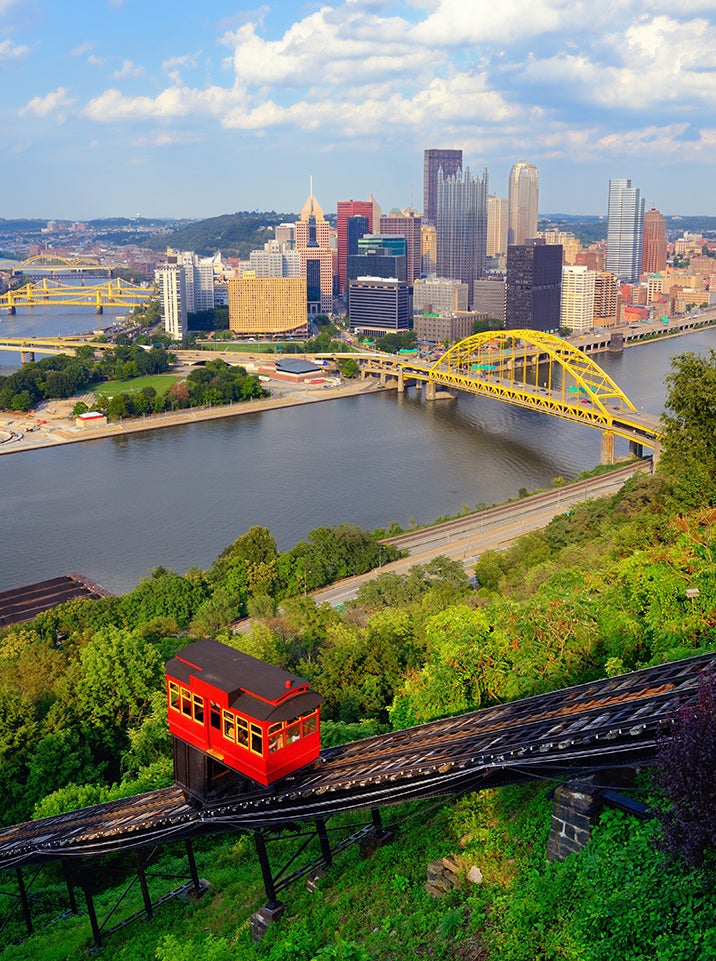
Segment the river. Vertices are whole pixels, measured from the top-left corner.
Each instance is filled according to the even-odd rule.
[[[207,568],[224,547],[254,524],[268,527],[285,550],[318,526],[350,522],[370,530],[397,522],[403,526],[514,497],[522,489],[548,488],[556,476],[570,479],[599,462],[600,432],[487,399],[459,395],[458,400],[426,404],[413,391],[403,396],[385,392],[28,452],[0,458],[2,533],[0,553],[0,591],[69,572],[81,572],[115,593],[128,591],[158,565],[182,572],[191,567]],[[596,360],[624,388],[636,406],[657,414],[663,408],[665,376],[675,353],[716,349],[716,328],[629,348],[620,355],[598,354]],[[626,442],[617,441],[617,455],[626,453]],[[85,322],[74,330],[93,327],[93,314]]]

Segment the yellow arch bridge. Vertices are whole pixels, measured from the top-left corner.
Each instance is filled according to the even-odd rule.
[[[426,384],[426,399],[436,399],[438,388],[466,391],[594,427],[602,431],[602,463],[613,463],[615,436],[627,438],[633,452],[641,454],[642,445],[652,448],[656,455],[659,449],[659,419],[655,416],[639,412],[624,392],[594,361],[573,345],[553,335],[531,330],[511,330],[476,334],[455,344],[435,363],[425,363],[407,356],[372,355],[355,357],[364,375],[378,375],[384,384],[396,379],[399,392],[409,383]]]
[[[46,279],[33,283],[28,283],[21,287],[8,291],[0,297],[0,308],[14,314],[18,307],[65,306],[93,307],[98,314],[102,314],[105,308],[133,307],[148,302],[154,294],[154,289],[136,285],[121,279],[114,279],[102,284],[94,285],[61,285]]]
[[[15,268],[14,273],[47,273],[51,275],[57,274],[86,273],[111,273],[111,268],[103,264],[95,257],[77,257],[69,258],[46,254],[38,254],[23,261]]]

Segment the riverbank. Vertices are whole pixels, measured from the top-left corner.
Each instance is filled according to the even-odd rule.
[[[49,401],[39,405],[32,416],[24,414],[0,413],[0,455],[149,431],[174,426],[328,401],[373,392],[378,389],[378,382],[371,379],[348,383],[338,387],[322,387],[313,389],[308,384],[287,389],[285,383],[276,388],[270,398],[252,400],[218,407],[192,408],[125,420],[96,427],[76,427],[71,412],[79,397],[74,397],[67,401]]]
[[[209,408],[194,408],[141,417],[95,427],[77,427],[72,416],[73,406],[82,398],[91,408],[95,395],[89,394],[64,401],[54,400],[44,402],[30,415],[0,411],[0,455],[147,431],[196,422],[237,416],[248,413],[278,409],[372,392],[379,388],[378,381],[369,379],[334,387],[323,385],[314,389],[310,384],[290,385],[278,380],[268,384],[272,392],[271,398]],[[680,318],[667,328],[657,323],[633,325],[624,329],[624,348],[641,345],[694,333],[716,323],[716,311],[712,308],[695,317]],[[588,354],[610,351],[611,330],[598,333],[592,332],[570,338],[570,342]],[[197,360],[203,360],[204,351],[187,353],[183,367],[186,374]],[[246,367],[254,367],[257,359],[256,355],[247,355]],[[243,358],[233,354],[223,358],[234,362]]]

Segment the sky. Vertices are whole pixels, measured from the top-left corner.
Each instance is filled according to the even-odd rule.
[[[716,215],[716,5],[714,0],[395,0],[335,0],[326,4],[288,0],[254,5],[230,0],[0,0],[0,218],[32,217],[81,220],[117,216],[206,218],[242,210],[300,211],[310,187],[325,212],[334,211],[337,200],[364,199],[372,192],[384,210],[422,205],[424,148],[461,148],[473,174],[488,168],[490,193],[506,197],[509,170],[515,162],[534,162],[540,174],[540,214],[606,214],[609,177],[628,177],[652,206],[669,215]]]

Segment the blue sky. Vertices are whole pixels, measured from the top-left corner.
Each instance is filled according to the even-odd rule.
[[[530,161],[540,169],[540,213],[606,213],[609,177],[630,177],[651,205],[668,214],[716,215],[716,8],[713,0],[398,0],[336,0],[325,4],[287,0],[259,5],[217,0],[0,0],[0,217],[96,218],[109,216],[208,217],[245,209],[299,212],[308,193],[310,175],[319,204],[329,212],[339,199],[366,199],[371,190],[384,208],[422,205],[422,156],[425,147],[461,147],[472,171],[490,170],[490,193],[506,196],[508,171],[515,161]]]

